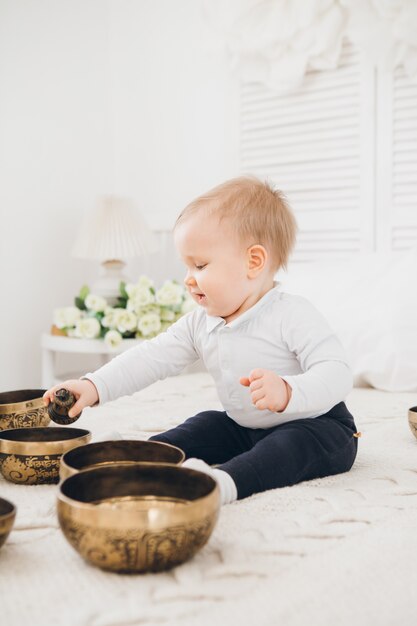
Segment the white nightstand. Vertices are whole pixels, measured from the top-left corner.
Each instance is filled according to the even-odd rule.
[[[124,339],[120,345],[116,348],[111,348],[106,345],[103,340],[97,339],[81,339],[52,335],[44,332],[41,337],[42,359],[42,379],[41,384],[44,389],[48,388],[56,383],[55,364],[56,353],[91,354],[100,356],[100,365],[103,365],[115,356],[136,345],[142,342],[142,339]]]

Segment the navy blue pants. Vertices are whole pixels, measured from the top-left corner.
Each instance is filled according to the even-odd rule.
[[[353,418],[343,401],[335,406],[328,412],[318,417],[294,420],[268,429],[253,429],[240,426],[224,412],[216,411],[205,411],[190,418],[180,425],[159,435],[152,436],[150,440],[168,443],[181,448],[185,453],[187,458],[196,457],[229,473],[236,485],[239,499],[270,489],[292,485],[302,481],[346,472],[352,467],[357,451],[356,427]]]

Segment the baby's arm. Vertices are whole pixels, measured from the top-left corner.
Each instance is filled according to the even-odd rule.
[[[94,372],[86,374],[81,380],[70,380],[53,387],[46,392],[44,396],[47,403],[52,400],[56,389],[65,388],[73,392],[78,402],[70,410],[69,416],[75,415],[87,406],[112,400],[124,395],[129,395],[144,388],[158,380],[180,373],[184,367],[196,361],[199,357],[194,344],[194,335],[195,311],[183,317],[161,334],[136,346],[117,356],[108,363]]]
[[[161,379],[178,374],[187,366],[195,362],[199,356],[194,345],[194,323],[197,310],[186,315],[155,338],[148,340],[121,354],[96,371],[85,375],[95,386],[98,392],[100,404],[109,401],[124,395],[130,395]]]
[[[351,390],[353,385],[353,376],[343,347],[340,341],[321,313],[307,300],[300,297],[297,302],[287,310],[282,323],[282,339],[290,351],[294,353],[302,369],[302,373],[290,375],[281,372],[281,377],[292,389],[291,399],[283,413],[290,418],[297,418],[308,417],[314,413],[326,412],[343,400]]]
[[[352,374],[342,345],[324,318],[310,302],[300,297],[288,306],[283,318],[282,327],[282,341],[299,361],[302,373],[294,375],[259,368],[252,370],[248,376],[240,379],[242,385],[249,387],[252,403],[259,409],[282,413],[289,419],[296,419],[326,412],[346,397],[352,387]]]

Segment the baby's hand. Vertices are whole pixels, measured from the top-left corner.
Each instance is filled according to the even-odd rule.
[[[72,392],[77,401],[75,403],[71,408],[67,415],[70,417],[74,417],[80,414],[83,409],[88,406],[91,406],[97,403],[99,399],[97,390],[94,384],[90,381],[86,379],[77,379],[75,380],[68,380],[63,382],[48,389],[43,396],[46,405],[53,401],[55,393],[57,390],[64,388]]]
[[[278,375],[272,371],[258,368],[251,371],[248,377],[244,377],[240,378],[240,383],[245,386],[249,387],[253,404],[260,410],[268,409],[273,412],[282,412],[287,406],[291,397],[291,387]]]

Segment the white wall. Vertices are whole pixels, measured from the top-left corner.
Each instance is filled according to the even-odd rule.
[[[236,79],[230,74],[223,48],[206,28],[199,0],[0,0],[0,284],[2,297],[0,311],[0,391],[40,385],[40,362],[39,335],[50,327],[53,308],[70,304],[81,284],[92,281],[97,269],[93,263],[72,259],[69,251],[84,212],[92,206],[97,195],[110,192],[132,196],[152,228],[170,228],[179,210],[197,194],[238,172],[238,116]],[[180,272],[179,266],[159,267],[157,254],[150,263],[131,263],[130,270],[134,275],[144,269],[158,280]]]

